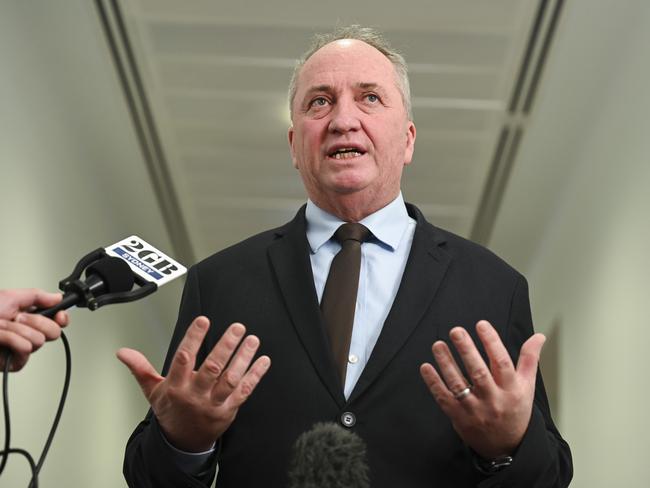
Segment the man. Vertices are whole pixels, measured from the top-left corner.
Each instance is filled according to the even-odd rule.
[[[291,126],[288,139],[293,162],[301,176],[310,200],[290,224],[256,236],[211,257],[190,269],[178,321],[162,376],[137,351],[122,349],[117,353],[137,379],[153,409],[128,441],[124,472],[132,487],[208,486],[218,465],[218,487],[285,486],[291,446],[299,435],[317,422],[338,421],[366,441],[372,487],[567,486],[571,476],[570,452],[551,419],[537,364],[544,337],[533,335],[525,279],[488,251],[428,224],[416,208],[404,204],[400,190],[401,170],[411,162],[416,135],[404,62],[374,31],[353,26],[320,39],[297,67],[290,88]],[[328,309],[342,307],[346,293],[330,308],[326,303],[341,244],[336,241],[340,224],[361,222],[371,234],[356,238],[361,254],[353,315],[354,324],[343,365],[336,361],[340,334],[332,333]],[[458,353],[457,362],[444,340],[449,336]],[[429,363],[432,345],[440,376]],[[253,360],[261,341],[265,355]]]
[[[39,349],[45,342],[57,339],[61,333],[61,328],[68,324],[68,314],[63,311],[58,312],[53,320],[37,314],[29,313],[33,307],[48,308],[58,304],[63,296],[59,293],[49,293],[36,289],[15,289],[11,290],[0,290],[0,370],[4,370],[8,351],[11,355],[9,371],[17,371],[23,368],[32,353]]]

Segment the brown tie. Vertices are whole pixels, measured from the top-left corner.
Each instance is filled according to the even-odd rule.
[[[335,363],[339,371],[342,385],[345,385],[348,356],[352,333],[358,287],[361,257],[361,244],[370,236],[370,231],[360,223],[347,223],[340,226],[333,236],[343,247],[333,259],[325,286],[321,302],[321,309],[324,319]]]

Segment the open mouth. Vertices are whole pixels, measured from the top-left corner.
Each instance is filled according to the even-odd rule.
[[[350,147],[348,148],[340,148],[328,154],[329,157],[339,160],[350,159],[361,156],[366,153],[357,148]]]

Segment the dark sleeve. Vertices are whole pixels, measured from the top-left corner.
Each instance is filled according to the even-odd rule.
[[[136,428],[127,443],[123,468],[125,478],[129,487],[136,488],[174,488],[178,487],[197,488],[205,488],[211,485],[215,475],[217,462],[216,453],[209,469],[195,477],[185,473],[178,466],[171,450],[166,444],[151,409],[143,420]],[[201,303],[197,267],[191,267],[188,273],[177,322],[164,365],[162,375],[166,374],[174,354],[189,325],[195,317],[201,314]],[[205,356],[205,351],[203,346],[196,363],[202,362],[201,357]]]
[[[571,481],[573,472],[570,448],[561,436],[553,422],[545,390],[540,372],[538,370],[533,408],[529,425],[523,439],[514,456],[513,464],[502,471],[486,479],[480,484],[480,488],[496,487],[559,488],[566,488]],[[532,321],[526,280],[521,276],[514,291],[506,336],[506,345],[513,359],[517,360],[521,346],[533,333]]]

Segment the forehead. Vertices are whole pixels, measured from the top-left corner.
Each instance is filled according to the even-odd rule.
[[[386,87],[395,86],[396,76],[394,67],[390,60],[375,48],[359,40],[343,39],[327,44],[313,54],[304,64],[297,81],[297,92],[301,92],[315,85],[344,83],[348,82],[352,84],[365,83],[377,83]]]

